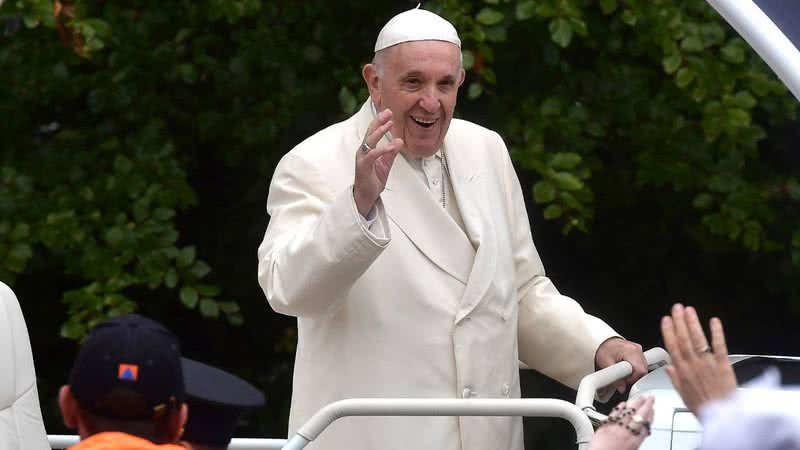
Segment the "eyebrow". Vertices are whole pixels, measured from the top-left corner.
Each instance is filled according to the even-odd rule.
[[[421,71],[415,70],[411,70],[411,71],[401,74],[400,79],[405,79],[411,77],[419,77],[423,79],[424,75]],[[444,78],[437,81],[454,82],[456,78],[452,75],[446,75]]]

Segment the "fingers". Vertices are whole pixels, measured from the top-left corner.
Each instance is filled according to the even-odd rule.
[[[685,315],[687,327],[693,348],[695,352],[702,352],[706,351],[705,349],[709,348],[709,345],[695,309],[691,306],[685,308]]]
[[[395,159],[404,145],[402,139],[396,138],[386,146],[389,149],[380,155],[380,159],[383,163],[386,171],[386,175],[388,178],[388,172],[390,171]]]
[[[694,355],[695,349],[693,348],[686,321],[685,309],[684,309],[683,305],[678,303],[673,306],[672,313],[673,324],[677,341],[677,346],[684,358],[689,358]]]
[[[624,357],[632,366],[632,373],[625,380],[628,385],[631,385],[642,377],[647,374],[648,365],[641,348],[640,344],[636,344]]]
[[[661,323],[661,330],[664,343],[667,351],[673,358],[673,360],[680,357],[679,353],[679,349],[677,341],[677,337],[675,331],[674,323],[671,317],[667,316],[663,316]]]
[[[643,396],[639,396],[634,399],[627,402],[627,410],[632,411],[628,414],[632,414],[638,412],[641,407],[645,402],[645,398]]]
[[[654,397],[650,396],[642,396],[642,400],[637,412],[631,416],[631,420],[628,425],[628,428],[634,435],[639,436],[643,439],[650,433],[651,424],[654,418]]]
[[[379,146],[375,148],[363,156],[363,160],[368,163],[371,164],[380,158],[386,156],[392,161],[403,145],[402,139],[396,138],[387,144]],[[389,161],[385,158],[383,158],[384,162]]]
[[[654,406],[655,398],[652,396],[646,396],[642,404],[638,410],[641,417],[651,423],[654,418]]]
[[[391,130],[393,123],[391,120],[393,111],[386,109],[379,113],[375,119],[371,122],[364,140],[370,148],[374,149],[386,133]]]
[[[721,320],[715,317],[710,320],[710,329],[712,341],[712,347],[715,357],[719,360],[724,360],[727,364],[728,360],[728,351],[724,331]]]
[[[626,402],[622,401],[609,413],[608,417],[608,421],[612,422],[616,422],[621,418],[622,414],[626,407]]]

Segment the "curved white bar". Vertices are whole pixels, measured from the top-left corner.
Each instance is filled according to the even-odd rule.
[[[799,101],[800,99],[800,52],[761,9],[750,0],[707,0],[725,19],[756,51],[773,70]]]
[[[559,399],[388,399],[370,398],[368,399],[349,399],[332,403],[320,410],[298,430],[297,435],[309,442],[317,438],[325,428],[339,418],[353,416],[515,416],[538,417],[558,417],[568,420],[576,430],[577,442],[580,449],[587,445],[593,435],[593,428],[587,416],[573,404]],[[293,439],[283,450],[299,450],[306,445]]]
[[[287,439],[277,439],[255,438],[233,438],[228,446],[228,450],[278,450],[284,447],[288,441]]]

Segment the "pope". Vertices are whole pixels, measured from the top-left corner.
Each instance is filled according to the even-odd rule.
[[[518,360],[573,388],[589,372],[626,359],[634,368],[629,384],[647,371],[640,345],[624,339],[601,320],[586,313],[576,301],[560,293],[548,277],[533,242],[521,188],[502,138],[495,132],[468,121],[453,119],[459,89],[464,80],[460,39],[454,26],[434,13],[417,8],[394,16],[378,34],[372,62],[361,71],[370,97],[354,115],[307,138],[282,158],[271,181],[267,203],[270,221],[258,252],[258,280],[273,310],[297,317],[298,337],[289,428],[292,434],[320,408],[339,399],[359,397],[430,398],[515,398],[520,396]],[[327,449],[416,449],[457,450],[522,449],[522,419],[501,417],[372,417],[337,420],[312,446]]]

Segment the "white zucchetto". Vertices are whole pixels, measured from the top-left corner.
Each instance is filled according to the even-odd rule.
[[[375,46],[375,52],[404,42],[428,40],[435,40],[449,42],[461,47],[461,43],[456,30],[452,24],[435,13],[421,9],[418,7],[398,14],[388,21],[378,35]]]

